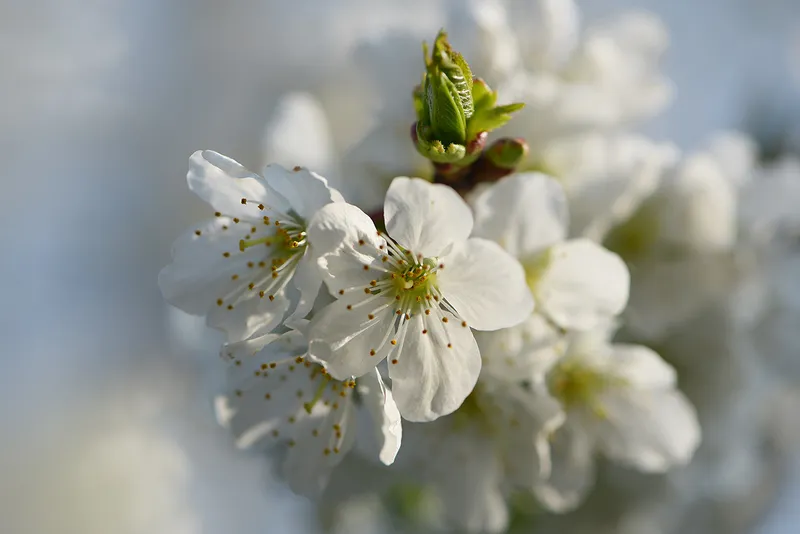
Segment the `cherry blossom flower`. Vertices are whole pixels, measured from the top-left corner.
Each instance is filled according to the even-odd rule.
[[[216,210],[214,218],[200,225],[176,241],[172,249],[173,262],[162,270],[159,276],[159,284],[166,300],[189,313],[207,316],[208,325],[224,330],[230,341],[239,341],[259,332],[269,332],[287,316],[302,318],[309,312],[322,282],[309,253],[306,232],[306,223],[323,205],[341,200],[341,194],[329,187],[325,179],[298,166],[293,172],[276,165],[266,166],[263,179],[231,159],[212,151],[197,151],[190,157],[189,188]]]
[[[607,323],[623,310],[628,298],[629,274],[625,265],[617,255],[586,239],[566,240],[568,221],[566,199],[560,185],[552,179],[540,173],[519,173],[504,178],[478,195],[474,202],[476,224],[475,235],[495,241],[511,254],[519,259],[525,270],[527,283],[536,303],[536,312],[560,329],[588,330]]]
[[[299,331],[290,331],[284,334],[270,334],[223,346],[222,354],[229,362],[228,382],[230,390],[228,394],[217,399],[217,412],[220,423],[229,428],[240,448],[260,448],[280,444],[289,448],[283,462],[283,473],[293,491],[314,497],[324,489],[331,472],[353,447],[358,437],[361,441],[361,450],[369,453],[385,464],[392,464],[400,446],[402,432],[399,413],[389,390],[385,388],[376,369],[356,379],[334,380],[323,366],[307,355],[307,338]]]
[[[650,349],[639,345],[612,344],[607,341],[608,332],[594,332],[574,335],[565,356],[548,371],[547,380],[549,391],[562,405],[567,414],[565,424],[552,436],[552,476],[536,488],[537,497],[551,509],[563,511],[578,505],[594,483],[594,456],[599,451],[613,461],[645,472],[660,473],[689,462],[700,442],[700,429],[695,409],[677,388],[675,370]]]
[[[340,379],[364,375],[385,358],[389,363],[388,372],[401,414],[407,419],[417,421],[431,420],[456,410],[474,386],[481,368],[480,355],[470,327],[480,330],[494,330],[515,325],[530,315],[533,305],[521,265],[493,242],[469,237],[473,224],[471,210],[451,188],[417,179],[396,178],[388,190],[384,210],[387,233],[378,232],[370,218],[353,205],[337,204],[321,209],[307,231],[328,289],[338,300],[313,316],[310,328],[310,353],[324,361],[333,376]]]

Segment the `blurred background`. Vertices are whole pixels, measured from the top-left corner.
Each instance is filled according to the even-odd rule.
[[[213,419],[210,398],[221,382],[216,352],[222,338],[164,304],[156,284],[158,270],[169,262],[170,242],[208,209],[188,192],[185,182],[188,156],[196,149],[211,148],[258,169],[264,157],[263,134],[280,98],[289,91],[319,91],[320,81],[332,76],[361,41],[412,25],[421,38],[432,39],[442,22],[440,2],[311,1],[111,0],[5,0],[0,19],[0,145],[2,152],[0,231],[4,304],[0,316],[3,347],[0,363],[0,529],[3,534],[191,534],[316,532],[316,513],[305,499],[291,495],[260,457],[238,452]],[[645,133],[688,150],[696,149],[714,130],[740,128],[756,137],[765,158],[774,158],[800,147],[800,5],[794,0],[707,0],[703,2],[661,2],[654,0],[582,0],[585,21],[601,20],[626,8],[657,13],[668,29],[671,43],[662,67],[677,89],[669,109],[643,127]],[[790,534],[800,531],[800,466],[788,459],[755,522],[746,529],[759,534]]]

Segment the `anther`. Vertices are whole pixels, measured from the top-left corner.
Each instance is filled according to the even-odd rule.
[[[395,365],[399,362],[398,361],[397,359],[394,359],[390,362]]]

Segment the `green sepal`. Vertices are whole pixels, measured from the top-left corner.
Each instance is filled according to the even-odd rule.
[[[511,113],[518,111],[524,107],[524,103],[516,103],[500,106],[496,106],[498,96],[496,91],[492,91],[486,82],[480,79],[476,79],[473,85],[473,98],[475,105],[475,112],[468,122],[467,127],[467,138],[471,139],[481,131],[492,131],[506,124],[511,118]]]
[[[460,144],[452,143],[446,146],[440,140],[435,140],[431,142],[426,140],[430,138],[429,131],[429,127],[417,121],[416,130],[416,141],[415,145],[418,152],[425,157],[436,163],[456,163],[464,159],[466,155],[466,147]]]

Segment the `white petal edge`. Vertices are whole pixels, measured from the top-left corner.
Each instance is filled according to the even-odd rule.
[[[623,311],[628,301],[630,284],[630,275],[627,267],[620,257],[587,239],[576,239],[555,245],[548,250],[548,265],[537,282],[534,293],[538,309],[563,328],[586,331],[604,324]]]
[[[539,173],[517,173],[504,178],[481,193],[474,201],[475,225],[473,236],[489,239],[498,243],[514,257],[525,258],[565,239],[567,234],[569,220],[567,200],[561,185],[549,176]]]
[[[464,242],[473,230],[473,217],[470,208],[456,192],[448,186],[440,184],[434,184],[419,178],[398,177],[393,180],[387,192],[384,208],[384,216],[387,233],[400,244],[415,253],[428,257],[436,257],[444,253],[451,244]]]
[[[534,302],[525,280],[525,273],[519,262],[496,243],[483,239],[471,238],[464,244],[455,248],[449,255],[441,259],[444,268],[437,273],[438,285],[445,298],[469,325],[477,330],[494,330],[515,326],[525,320],[533,312]]]
[[[383,464],[389,465],[393,463],[400,448],[402,439],[402,427],[400,414],[390,390],[385,387],[379,373],[376,368],[374,371],[366,374],[358,380],[359,387],[366,386],[362,391],[363,405],[370,416],[372,440],[376,447],[376,455]]]

